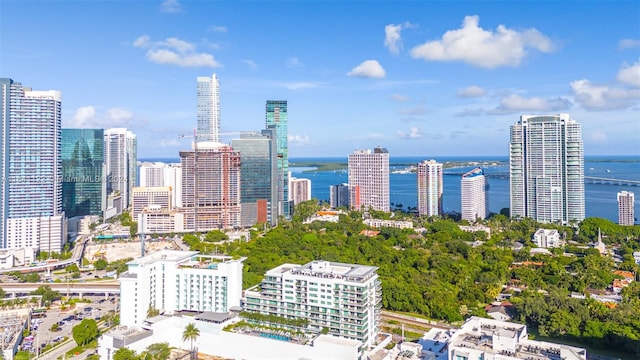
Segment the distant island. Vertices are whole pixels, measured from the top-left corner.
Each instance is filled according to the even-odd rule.
[[[302,171],[305,172],[314,172],[337,171],[346,170],[348,167],[348,163],[341,161],[330,161],[326,162],[318,161],[302,161],[298,162],[289,162],[289,167],[296,167],[313,168]],[[501,160],[493,160],[489,161],[446,161],[442,162],[444,169],[478,166],[482,167],[493,166],[505,166],[508,164]],[[406,167],[409,170],[413,169],[414,172],[417,163],[411,162],[390,162],[390,168]]]

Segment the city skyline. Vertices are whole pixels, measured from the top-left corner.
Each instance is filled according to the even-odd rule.
[[[640,41],[637,2],[547,3],[485,3],[457,2],[453,8],[443,3],[366,3],[275,2],[251,3],[251,7],[229,2],[209,3],[177,1],[128,3],[41,2],[37,8],[18,2],[2,2],[0,53],[3,75],[37,88],[61,90],[63,97],[62,120],[64,128],[103,128],[126,127],[138,135],[139,157],[176,157],[180,150],[189,149],[189,141],[176,137],[197,127],[195,79],[215,73],[220,80],[220,123],[223,142],[228,143],[242,131],[258,131],[263,125],[265,99],[287,99],[291,116],[288,134],[290,157],[345,156],[355,149],[385,146],[396,156],[422,155],[426,157],[475,155],[508,155],[508,127],[521,115],[568,113],[583,125],[585,155],[639,155]],[[270,20],[257,32],[255,26],[267,12]],[[581,22],[565,22],[568,13],[580,18]],[[275,51],[269,51],[275,38],[281,46]],[[48,41],[52,36],[66,40],[62,43]],[[102,30],[116,22],[123,26]],[[70,23],[83,29],[60,25]]]

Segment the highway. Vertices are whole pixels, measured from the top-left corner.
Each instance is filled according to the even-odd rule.
[[[53,262],[40,265],[30,266],[15,267],[7,269],[0,269],[0,274],[7,272],[12,272],[16,271],[24,273],[31,272],[39,272],[53,270],[59,268],[65,267],[74,263],[78,264],[80,267],[80,262],[83,256],[84,251],[88,240],[83,237],[78,239],[74,248],[72,257],[68,259]]]

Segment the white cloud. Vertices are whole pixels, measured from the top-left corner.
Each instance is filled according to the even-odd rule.
[[[377,60],[366,60],[351,70],[346,76],[356,77],[377,78],[384,78],[386,74],[383,68]]]
[[[368,134],[356,135],[346,139],[352,141],[370,140],[374,140],[383,139],[386,137],[383,134],[379,133],[366,133]]]
[[[600,130],[596,130],[591,132],[588,136],[588,137],[592,142],[597,143],[607,143],[608,139],[607,135],[604,131]]]
[[[288,140],[289,144],[296,146],[297,145],[298,146],[305,145],[310,143],[310,139],[309,136],[303,135],[288,135]]]
[[[221,64],[217,62],[212,54],[196,51],[196,45],[187,41],[179,39],[175,37],[171,37],[161,41],[152,41],[148,35],[142,35],[133,41],[133,46],[140,48],[149,48],[145,56],[151,61],[160,64],[170,64],[185,67],[221,67]]]
[[[398,54],[403,47],[401,36],[401,32],[403,29],[410,28],[414,27],[414,25],[408,22],[403,23],[405,24],[390,24],[385,26],[385,37],[384,46],[393,54]]]
[[[286,59],[286,66],[289,68],[300,68],[305,66],[298,57],[291,57]]]
[[[415,127],[411,127],[409,131],[409,132],[400,131],[400,130],[396,132],[397,136],[402,139],[419,139],[423,137],[424,136],[421,132],[419,128]]]
[[[572,105],[570,101],[566,99],[558,97],[552,98],[545,98],[537,97],[525,98],[516,94],[512,94],[503,98],[502,99],[500,105],[495,109],[488,111],[488,113],[500,115],[501,114],[507,114],[525,111],[554,111],[566,109]]]
[[[176,0],[164,0],[161,5],[161,10],[162,12],[171,13],[177,13],[182,12],[182,8],[180,3]]]
[[[482,108],[464,108],[463,110],[455,114],[457,116],[463,117],[470,116],[480,116],[485,114],[485,110]]]
[[[81,107],[76,110],[70,120],[66,121],[65,127],[74,128],[101,128],[124,127],[132,127],[137,124],[137,125],[144,124],[134,122],[135,115],[127,109],[117,107],[109,109],[103,114],[98,113],[94,106],[89,105],[87,106]]]
[[[173,138],[174,139],[161,139],[159,143],[161,147],[165,148],[169,148],[180,147],[184,145],[179,141],[177,139]]]
[[[396,111],[398,114],[405,115],[410,115],[415,116],[420,115],[424,115],[426,114],[426,110],[424,106],[420,105],[415,107],[409,108],[400,109]]]
[[[258,66],[253,60],[247,59],[245,59],[241,61],[243,62],[243,63],[253,70],[257,69],[258,67]]]
[[[292,82],[282,83],[276,84],[289,90],[301,90],[306,89],[317,88],[322,86],[322,84],[314,82],[307,82],[303,81],[299,82]]]
[[[392,100],[399,102],[405,102],[409,100],[409,97],[405,95],[399,94],[394,94],[392,95],[391,96]]]
[[[640,40],[634,39],[623,39],[619,41],[618,48],[621,50],[627,49],[629,48],[640,47]]]
[[[481,97],[485,95],[486,95],[486,90],[481,87],[473,85],[467,87],[463,89],[458,90],[457,95],[459,97],[468,98],[477,97]]]
[[[583,107],[588,110],[606,110],[627,108],[638,104],[640,97],[640,89],[633,89],[592,84],[588,79],[572,81],[570,85],[574,93],[575,100]]]
[[[212,26],[208,28],[209,31],[223,33],[225,33],[229,30],[224,26]]]
[[[478,67],[491,68],[502,66],[518,66],[527,52],[527,47],[542,52],[548,53],[555,50],[555,46],[551,40],[537,30],[532,28],[520,32],[509,29],[503,25],[499,25],[495,31],[486,30],[478,26],[479,22],[479,16],[466,16],[460,29],[446,31],[441,40],[429,41],[412,49],[411,53],[412,57],[422,59],[426,61],[462,61]]]
[[[617,80],[623,83],[629,84],[635,86],[640,86],[640,60],[632,65],[624,64],[619,71],[617,75]]]

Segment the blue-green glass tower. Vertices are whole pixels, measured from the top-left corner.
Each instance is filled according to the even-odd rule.
[[[288,123],[287,100],[267,100],[266,105],[266,127],[275,126],[276,132],[277,155],[278,183],[278,201],[280,205],[278,213],[290,219],[291,210],[289,206],[289,192],[288,185],[289,181],[288,162]]]
[[[68,217],[91,215],[101,215],[105,204],[106,188],[106,181],[104,181],[104,129],[62,129],[62,165],[63,177],[62,188],[63,208]]]

